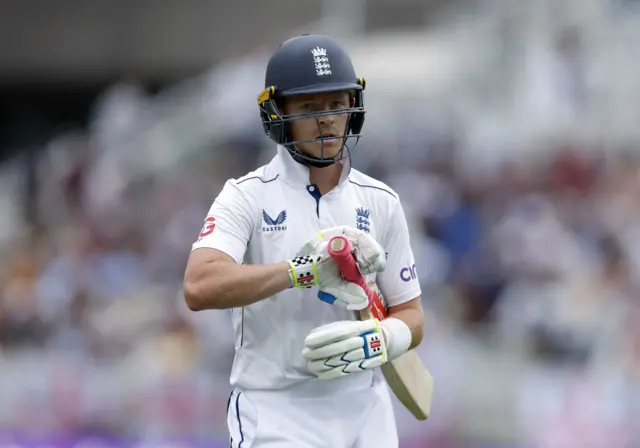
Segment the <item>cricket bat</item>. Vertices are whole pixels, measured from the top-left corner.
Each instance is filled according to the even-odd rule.
[[[419,420],[426,420],[429,416],[433,392],[433,378],[420,359],[415,351],[411,350],[397,358],[380,366],[388,385],[400,402]],[[359,320],[365,320],[376,318],[381,321],[387,317],[388,312],[382,297],[366,284],[366,280],[359,270],[348,240],[340,235],[331,239],[328,245],[329,253],[338,265],[342,273],[343,278],[360,286],[365,290],[369,299],[369,308],[359,311]]]

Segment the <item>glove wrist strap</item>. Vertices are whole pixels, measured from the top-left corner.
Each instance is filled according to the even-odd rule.
[[[389,317],[380,322],[380,327],[382,328],[385,338],[388,359],[391,360],[397,358],[409,350],[412,340],[412,335],[409,326],[403,321],[393,317]]]
[[[313,286],[317,286],[316,267],[314,260],[311,256],[299,256],[287,261],[290,264],[289,275],[291,287],[300,288],[308,288]]]

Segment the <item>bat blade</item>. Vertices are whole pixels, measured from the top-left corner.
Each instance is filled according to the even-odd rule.
[[[401,403],[419,420],[426,420],[430,413],[433,390],[433,378],[415,351],[410,350],[399,357],[382,365],[381,369],[389,387]],[[336,262],[342,273],[343,278],[360,286],[365,290],[369,299],[369,308],[359,311],[359,320],[368,320],[374,317],[381,321],[389,314],[382,298],[366,282],[365,278],[360,272],[355,259],[352,254],[349,241],[341,236],[336,236],[330,240],[328,247],[329,253]]]
[[[397,358],[389,362],[384,364],[380,367],[389,387],[398,399],[414,416],[418,420],[425,420],[429,417],[433,393],[433,378],[430,373],[414,350],[410,350]]]

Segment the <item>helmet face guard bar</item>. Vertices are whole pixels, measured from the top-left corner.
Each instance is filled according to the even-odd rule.
[[[343,160],[351,157],[351,154],[357,145],[360,137],[351,135],[343,138],[342,148],[335,157],[324,158],[324,143],[322,143],[321,150],[321,157],[317,157],[306,154],[295,148],[293,144],[289,144],[283,145],[295,160],[299,163],[308,166],[320,168],[327,167]],[[352,138],[356,141],[351,144],[351,143],[346,140]]]
[[[366,111],[363,106],[361,89],[355,91],[355,103],[353,107],[309,113],[283,115],[277,104],[277,99],[283,98],[283,96],[276,97],[276,90],[273,86],[265,89],[258,97],[258,105],[265,133],[275,142],[286,147],[296,161],[305,165],[321,167],[328,166],[349,156],[350,152],[354,149],[362,135],[361,131]],[[292,140],[290,130],[290,122],[302,119],[315,119],[318,130],[318,137],[304,140]],[[341,114],[349,114],[343,135],[333,136],[323,136],[320,121],[322,117]],[[324,158],[324,142],[330,140],[341,139],[343,143],[340,153],[334,157]],[[320,158],[301,153],[295,145],[306,143],[317,143],[321,143]],[[357,85],[364,87],[364,79],[360,78]],[[348,143],[351,138],[356,142],[350,147]]]

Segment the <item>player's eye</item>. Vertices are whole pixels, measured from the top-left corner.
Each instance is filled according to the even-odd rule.
[[[332,103],[332,109],[340,109],[345,108],[345,106],[344,102],[340,100],[337,100]]]

